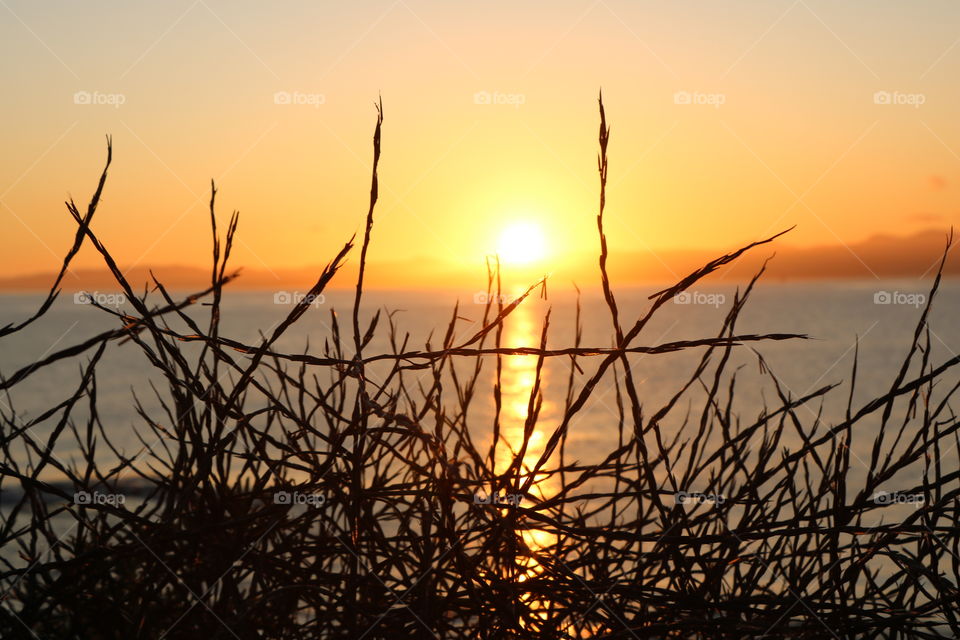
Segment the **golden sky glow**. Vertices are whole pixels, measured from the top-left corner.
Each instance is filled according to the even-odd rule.
[[[218,180],[220,213],[242,212],[235,264],[261,270],[323,264],[362,223],[367,201],[375,98],[381,93],[385,110],[381,186],[371,261],[390,262],[424,257],[482,272],[484,256],[502,250],[504,229],[527,222],[543,233],[542,271],[552,270],[571,255],[596,251],[596,92],[602,86],[612,131],[606,231],[612,252],[728,247],[797,224],[789,242],[799,245],[854,243],[879,232],[897,235],[956,224],[960,183],[960,123],[955,116],[960,92],[960,8],[956,3],[848,2],[490,2],[235,3],[215,0],[103,4],[8,0],[0,11],[3,147],[0,163],[0,246],[7,275],[53,270],[75,231],[62,203],[69,194],[85,205],[102,165],[106,132],[114,136],[115,162],[94,228],[124,265],[207,264],[210,242],[206,210],[210,178]],[[75,266],[100,266],[86,248]]]

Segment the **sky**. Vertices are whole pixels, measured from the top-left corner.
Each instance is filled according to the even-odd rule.
[[[684,1],[642,2],[612,0],[472,3],[406,0],[378,2],[256,2],[204,0],[88,2],[0,0],[0,107],[3,154],[0,158],[0,244],[5,276],[55,270],[76,231],[62,201],[71,196],[85,207],[105,159],[105,135],[113,136],[114,162],[94,228],[122,266],[206,265],[210,256],[209,184],[217,181],[220,219],[241,211],[234,264],[267,271],[324,264],[362,224],[367,209],[377,96],[384,106],[381,188],[370,260],[385,264],[422,260],[482,271],[485,257],[503,247],[504,229],[534,229],[538,269],[548,270],[596,248],[598,92],[602,87],[611,134],[606,226],[611,253],[726,250],[796,224],[786,241],[796,246],[855,245],[876,234],[907,235],[926,229],[945,229],[960,220],[960,124],[954,108],[960,97],[960,6],[955,2]],[[99,257],[85,247],[75,266],[98,267]]]

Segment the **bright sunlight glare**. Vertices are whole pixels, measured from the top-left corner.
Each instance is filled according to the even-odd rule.
[[[527,264],[535,262],[543,258],[546,252],[546,245],[544,235],[540,227],[532,222],[516,222],[503,229],[500,235],[497,250],[501,261],[508,264]]]

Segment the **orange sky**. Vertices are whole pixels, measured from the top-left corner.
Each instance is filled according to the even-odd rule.
[[[361,224],[366,208],[375,98],[382,93],[385,112],[380,202],[371,260],[389,262],[425,256],[460,267],[481,266],[505,227],[522,220],[543,229],[546,271],[573,255],[595,250],[597,91],[602,85],[612,131],[607,227],[612,252],[730,247],[797,223],[789,241],[794,245],[854,244],[878,232],[901,235],[957,223],[960,182],[960,125],[954,108],[960,97],[960,6],[953,2],[794,2],[486,2],[242,3],[207,0],[155,3],[4,2],[0,9],[3,145],[0,169],[0,242],[5,276],[53,270],[75,231],[62,202],[69,194],[85,205],[102,165],[106,132],[114,136],[115,162],[94,228],[123,265],[207,264],[210,243],[206,207],[210,177],[218,180],[221,216],[241,210],[240,234],[233,264],[268,270],[323,263]],[[85,248],[75,266],[99,267],[99,258]]]

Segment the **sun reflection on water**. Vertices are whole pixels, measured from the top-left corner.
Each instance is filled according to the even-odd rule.
[[[536,406],[536,396],[531,404],[531,394],[535,392],[537,375],[537,355],[511,355],[503,357],[501,379],[502,407],[500,422],[501,439],[495,458],[495,469],[498,474],[505,472],[523,448],[525,428],[531,406]],[[546,552],[558,542],[556,534],[540,529],[520,529],[520,536],[526,550],[516,558],[515,575],[519,582],[528,581],[543,573],[544,568],[535,556]],[[549,436],[552,432],[555,407],[545,396],[520,464],[519,484],[523,483],[529,476],[543,452]],[[503,343],[504,347],[538,347],[540,342],[540,326],[533,310],[521,304],[510,316],[505,325]],[[556,480],[540,472],[529,490],[529,495],[538,500],[552,497],[559,488]],[[529,592],[521,599],[535,618],[540,617],[536,612],[549,606],[549,602]],[[540,387],[541,393],[549,383],[548,371],[544,367],[541,371]],[[524,505],[530,507],[530,500],[525,498]]]

